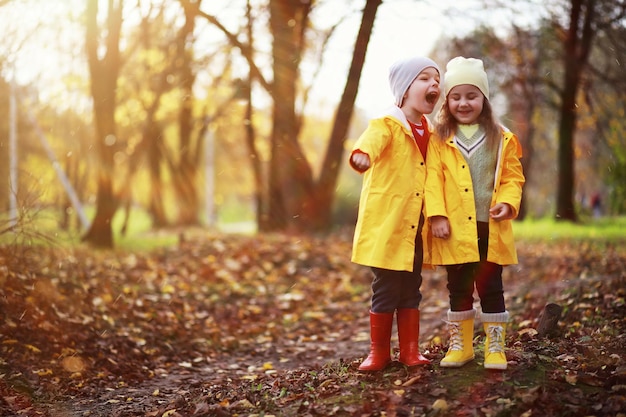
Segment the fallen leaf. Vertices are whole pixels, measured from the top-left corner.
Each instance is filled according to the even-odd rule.
[[[421,379],[421,375],[420,377],[419,375],[412,378],[411,378],[403,383],[402,386],[409,386],[413,385],[413,384]]]
[[[444,399],[437,399],[432,405],[432,409],[438,411],[445,411],[448,409],[448,405],[446,400]]]

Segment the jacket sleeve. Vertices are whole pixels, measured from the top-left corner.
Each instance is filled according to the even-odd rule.
[[[496,203],[507,203],[513,208],[514,212],[512,219],[516,218],[518,214],[522,196],[522,189],[525,179],[520,159],[522,155],[522,148],[516,136],[513,134],[506,136],[503,148],[502,163],[502,169],[498,188],[496,191]]]
[[[442,167],[441,153],[443,146],[443,142],[435,135],[431,136],[426,164],[427,170],[425,188],[425,215],[428,219],[434,216],[443,216],[448,217],[444,195],[444,175]]]
[[[385,148],[386,148],[391,137],[389,129],[382,118],[380,119],[375,119],[370,121],[368,126],[355,143],[349,156],[349,162],[352,168],[360,172],[357,168],[353,166],[351,161],[353,153],[364,153],[368,155],[372,164],[379,158]]]

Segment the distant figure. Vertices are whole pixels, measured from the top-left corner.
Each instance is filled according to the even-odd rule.
[[[602,214],[602,209],[601,198],[600,194],[597,192],[592,195],[590,204],[591,202],[592,213],[594,218],[600,218]]]
[[[436,63],[427,57],[416,57],[396,62],[390,67],[389,82],[396,103],[381,116],[372,120],[354,145],[349,160],[351,167],[364,175],[352,251],[352,262],[370,267],[373,273],[370,319],[370,353],[359,367],[359,371],[376,371],[384,369],[390,361],[390,342],[394,313],[397,313],[397,325],[400,350],[398,361],[410,367],[431,362],[420,354],[418,345],[419,329],[423,257],[424,191],[426,172],[425,162],[430,135],[430,127],[425,115],[432,112],[440,95],[440,73]]]
[[[522,195],[522,186],[525,180],[521,163],[521,147],[516,136],[497,122],[490,105],[488,80],[481,59],[457,57],[448,62],[443,81],[445,100],[439,115],[427,162],[426,211],[433,236],[431,262],[435,265],[446,265],[450,307],[447,314],[450,334],[450,343],[447,353],[440,363],[440,367],[460,367],[474,359],[473,338],[475,314],[473,292],[477,289],[482,310],[481,317],[486,335],[484,368],[502,370],[508,368],[505,353],[505,332],[510,313],[505,308],[502,276],[503,266],[518,263],[511,221],[517,217]]]

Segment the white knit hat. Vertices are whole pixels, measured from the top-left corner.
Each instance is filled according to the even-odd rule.
[[[460,56],[450,60],[447,65],[443,83],[445,96],[447,97],[451,89],[458,85],[467,84],[475,86],[480,90],[487,99],[489,99],[489,87],[487,75],[484,69],[483,61],[475,58],[467,58]]]
[[[389,82],[396,106],[401,106],[404,95],[417,76],[425,69],[429,67],[433,67],[440,73],[439,68],[435,62],[429,58],[425,57],[414,57],[406,59],[400,60],[396,62],[390,67],[389,74]]]

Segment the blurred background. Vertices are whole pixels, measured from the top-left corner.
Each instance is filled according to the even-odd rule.
[[[521,219],[551,218],[569,222],[593,221],[594,217],[621,217],[626,211],[626,1],[620,0],[491,1],[407,0],[107,0],[0,0],[0,179],[0,236],[33,223],[99,247],[114,247],[116,235],[125,233],[131,225],[148,231],[195,227],[219,231],[323,233],[354,224],[362,180],[346,163],[349,148],[371,118],[392,104],[386,71],[395,60],[414,55],[431,56],[444,71],[447,60],[458,55],[483,59],[489,76],[492,105],[503,124],[518,135],[524,148],[525,188]]]

